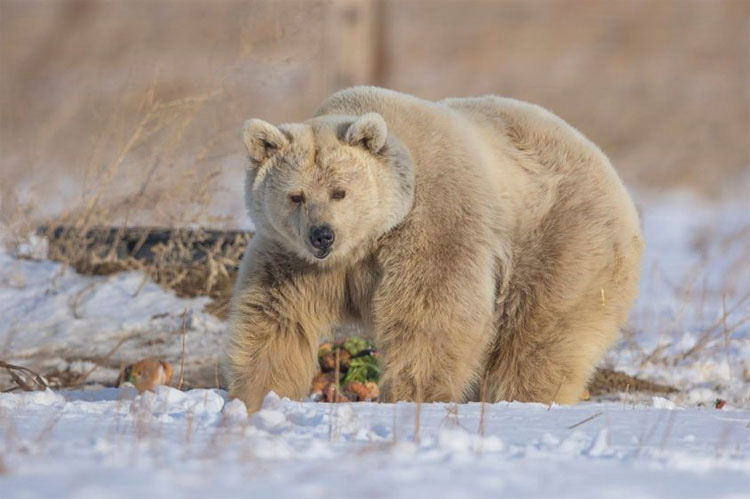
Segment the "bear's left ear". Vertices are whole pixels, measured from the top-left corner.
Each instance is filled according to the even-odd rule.
[[[361,116],[350,125],[345,135],[345,141],[350,145],[361,145],[367,148],[370,152],[375,153],[379,152],[385,144],[388,132],[386,123],[382,116],[378,113],[370,112]]]

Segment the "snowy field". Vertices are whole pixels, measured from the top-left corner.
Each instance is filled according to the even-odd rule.
[[[422,406],[419,434],[415,434],[416,410],[414,404],[325,404],[289,402],[269,395],[262,410],[248,419],[240,402],[227,402],[216,390],[179,391],[161,386],[156,392],[134,397],[134,393],[109,389],[97,392],[33,393],[0,396],[0,407],[3,412],[6,471],[0,482],[3,497],[329,497],[673,497],[678,498],[743,497],[750,495],[749,410],[678,409],[662,398],[650,404],[602,403],[549,408],[538,404],[487,404],[483,420],[480,403],[457,406],[434,404]]]
[[[643,272],[642,292],[622,341],[605,359],[606,365],[636,376],[674,386],[680,391],[665,398],[628,393],[567,407],[515,403],[481,404],[322,404],[281,400],[269,394],[260,413],[247,417],[244,406],[217,389],[181,391],[165,387],[139,395],[131,388],[0,394],[0,497],[519,497],[609,497],[750,498],[750,260],[750,207],[746,198],[716,204],[677,194],[668,197],[640,199],[648,248]],[[43,259],[19,259],[0,252],[0,359],[25,365],[43,356],[47,367],[91,369],[86,357],[103,356],[126,337],[118,356],[179,355],[182,337],[175,333],[186,316],[186,360],[195,370],[212,370],[219,355],[226,324],[201,310],[207,299],[179,299],[133,272],[104,277],[81,276]],[[115,372],[102,368],[92,371],[89,380],[111,380]],[[24,251],[39,257],[44,249],[37,243]],[[64,354],[72,348],[87,354],[72,360]],[[717,398],[726,401],[721,410],[715,408]]]

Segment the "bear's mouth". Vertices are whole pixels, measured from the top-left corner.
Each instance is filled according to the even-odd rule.
[[[316,259],[321,260],[325,259],[331,252],[331,248],[326,248],[328,249],[320,250],[316,250],[312,251],[313,255]]]

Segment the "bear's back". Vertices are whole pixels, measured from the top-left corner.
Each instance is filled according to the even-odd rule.
[[[417,201],[422,205],[430,205],[430,210],[436,214],[446,209],[446,205],[477,204],[487,205],[486,200],[497,195],[496,174],[491,166],[493,162],[488,148],[470,121],[460,113],[441,104],[391,90],[375,87],[359,86],[345,89],[335,93],[325,100],[315,114],[316,119],[328,115],[344,115],[357,116],[370,112],[380,113],[387,123],[389,132],[405,144],[413,160],[417,179]]]
[[[596,199],[596,204],[605,212],[614,211],[619,213],[631,230],[638,232],[640,223],[634,206],[619,176],[607,157],[596,145],[575,128],[553,113],[540,106],[510,98],[494,96],[443,99],[440,104],[457,111],[476,124],[476,129],[493,150],[498,159],[497,166],[503,169],[502,176],[509,180],[519,169],[533,183],[566,184],[567,188],[558,193],[583,200],[588,197]],[[508,167],[509,163],[514,163],[516,167]]]

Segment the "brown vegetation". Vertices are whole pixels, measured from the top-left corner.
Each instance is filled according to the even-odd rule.
[[[219,2],[108,2],[97,0],[34,2],[3,0],[0,4],[0,148],[3,181],[0,193],[1,220],[18,234],[29,227],[21,222],[56,217],[81,227],[97,224],[152,224],[175,227],[191,224],[228,227],[244,222],[240,181],[245,160],[239,137],[240,125],[250,115],[276,122],[304,119],[333,90],[350,84],[373,83],[430,98],[489,93],[511,96],[545,105],[582,130],[606,151],[629,184],[660,188],[680,185],[715,194],[750,166],[750,47],[746,41],[750,23],[750,4],[742,0],[674,0],[614,2],[394,0],[322,1],[227,0]]]

